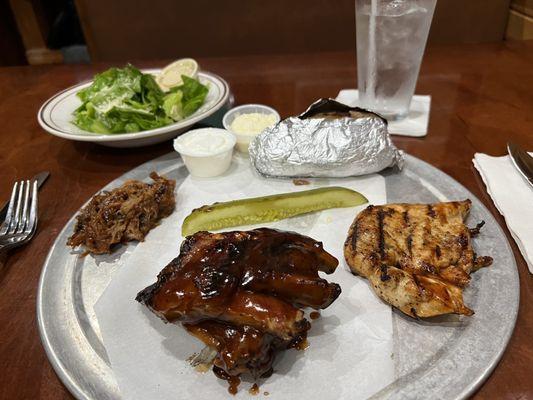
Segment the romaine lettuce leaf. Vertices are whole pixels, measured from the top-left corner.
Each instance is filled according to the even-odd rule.
[[[166,115],[173,119],[174,121],[178,121],[184,118],[182,102],[183,93],[180,91],[175,91],[165,95],[163,103],[163,109]]]
[[[73,124],[84,130],[99,133],[116,133],[135,132],[162,127],[189,116],[202,105],[208,92],[208,88],[193,78],[183,76],[183,84],[165,94],[156,83],[152,75],[143,73],[131,65],[121,68],[112,68],[95,76],[93,83],[88,87],[78,92],[77,96],[82,100],[82,104],[74,113]]]
[[[208,93],[208,87],[200,83],[198,80],[182,75],[183,84],[177,88],[183,93],[182,105],[183,103],[183,112],[185,117],[190,115],[200,108],[202,104],[203,104]]]

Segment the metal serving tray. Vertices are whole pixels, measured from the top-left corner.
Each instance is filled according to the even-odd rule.
[[[489,375],[501,358],[514,328],[519,304],[519,280],[513,253],[500,226],[480,201],[461,185],[443,172],[412,156],[407,156],[403,172],[384,171],[388,202],[430,202],[470,198],[473,204],[469,224],[473,225],[480,220],[486,220],[486,225],[474,243],[477,253],[494,257],[494,264],[473,274],[472,282],[465,292],[465,302],[477,312],[473,317],[444,316],[418,322],[395,311],[393,315],[395,348],[394,355],[398,379],[371,398],[376,399],[463,399],[473,393]],[[74,253],[65,244],[74,227],[74,215],[58,236],[49,253],[42,270],[37,299],[37,317],[42,342],[50,361],[59,377],[77,399],[122,399],[101,338],[93,306],[117,270],[125,263],[136,244],[125,245],[116,254],[94,257],[84,257]],[[118,186],[128,179],[146,180],[152,170],[176,179],[178,186],[188,174],[181,159],[173,152],[133,169],[102,189],[110,189]]]

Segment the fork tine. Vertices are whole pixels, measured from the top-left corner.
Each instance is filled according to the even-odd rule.
[[[33,181],[31,196],[31,202],[29,218],[26,228],[25,233],[30,234],[34,233],[37,225],[38,215],[38,186],[37,181]]]
[[[15,233],[22,233],[27,225],[28,220],[30,191],[31,189],[29,180],[25,181],[23,202],[18,224]]]
[[[13,211],[15,207],[16,197],[18,185],[20,183],[16,182],[13,186],[12,192],[8,208],[4,222],[0,228],[0,235],[5,235],[7,232],[13,215]]]
[[[19,185],[18,192],[18,194],[16,202],[15,210],[9,225],[8,234],[13,234],[15,231],[20,221],[20,215],[24,190],[25,188],[25,182],[21,181]]]

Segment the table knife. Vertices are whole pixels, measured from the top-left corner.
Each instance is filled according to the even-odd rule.
[[[507,145],[508,152],[511,159],[513,163],[516,168],[528,183],[533,187],[533,158],[525,151],[515,144],[510,141]]]
[[[37,181],[38,188],[40,188],[47,179],[49,177],[50,173],[47,171],[43,171],[34,176],[31,180],[32,181]],[[0,210],[0,221],[3,221],[5,218],[9,204],[8,200],[2,207]]]

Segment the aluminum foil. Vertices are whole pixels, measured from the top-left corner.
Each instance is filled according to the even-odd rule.
[[[401,169],[403,162],[403,153],[394,146],[387,131],[387,121],[379,115],[357,107],[350,107],[331,99],[320,99],[309,107],[304,113],[297,117],[290,117],[267,129],[253,139],[249,147],[250,159],[256,170],[264,176],[287,177],[342,177],[362,175],[378,172],[388,167],[396,166]]]

